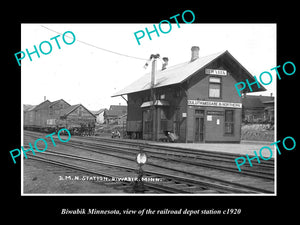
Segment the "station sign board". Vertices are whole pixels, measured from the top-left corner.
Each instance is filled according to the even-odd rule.
[[[205,69],[205,73],[207,74],[214,75],[227,76],[227,71],[225,70],[209,69]]]
[[[237,108],[242,108],[242,103],[225,102],[210,101],[196,100],[188,100],[188,105],[191,106],[207,106],[220,107]]]

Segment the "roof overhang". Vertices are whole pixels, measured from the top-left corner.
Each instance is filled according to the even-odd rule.
[[[164,100],[156,100],[154,104],[156,106],[168,106],[170,105],[168,101]],[[146,101],[148,102],[143,102],[141,106],[140,107],[142,108],[149,107],[153,105],[153,101]]]

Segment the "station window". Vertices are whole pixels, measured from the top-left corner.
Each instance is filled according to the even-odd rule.
[[[232,110],[225,110],[225,134],[234,134],[234,111]]]
[[[221,78],[219,77],[209,77],[209,97],[212,98],[221,98]]]

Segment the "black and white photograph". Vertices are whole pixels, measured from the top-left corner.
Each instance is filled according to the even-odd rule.
[[[276,70],[270,70],[276,66],[276,24],[215,24],[171,23],[167,21],[157,24],[22,24],[21,52],[17,62],[22,64],[23,152],[22,163],[22,195],[215,195],[276,195],[276,146],[272,143],[276,142],[276,78]],[[286,71],[290,73],[294,65],[286,65]]]
[[[297,215],[299,207],[294,204],[297,194],[298,153],[297,148],[298,111],[297,96],[297,33],[295,4],[286,2],[267,4],[251,2],[195,2],[192,6],[171,2],[113,2],[112,7],[106,2],[40,2],[37,6],[26,1],[25,6],[5,7],[3,64],[5,68],[2,78],[2,140],[3,146],[1,183],[4,187],[3,214],[6,221],[32,224],[50,222],[71,224],[75,223],[116,224],[119,217],[121,223],[142,223],[146,222],[158,224],[192,220],[202,224],[215,224],[215,219],[225,225],[228,221],[270,223],[284,219],[292,222]]]

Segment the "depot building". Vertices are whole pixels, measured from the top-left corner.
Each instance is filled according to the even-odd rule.
[[[255,82],[254,77],[227,51],[221,52],[207,56],[199,57],[199,47],[193,46],[191,49],[191,60],[174,66],[168,67],[168,58],[163,58],[164,62],[162,68],[157,68],[155,74],[150,72],[140,78],[127,87],[112,96],[121,96],[125,99],[124,95],[127,95],[127,122],[126,127],[127,133],[131,138],[135,138],[159,141],[166,137],[167,132],[173,132],[178,138],[178,142],[224,142],[239,143],[241,138],[242,108],[242,99],[238,94],[234,85],[238,82],[248,79],[249,83]],[[256,85],[251,86],[253,92],[262,91],[266,90],[260,83],[261,89]],[[249,92],[249,88],[244,88],[243,93]]]

